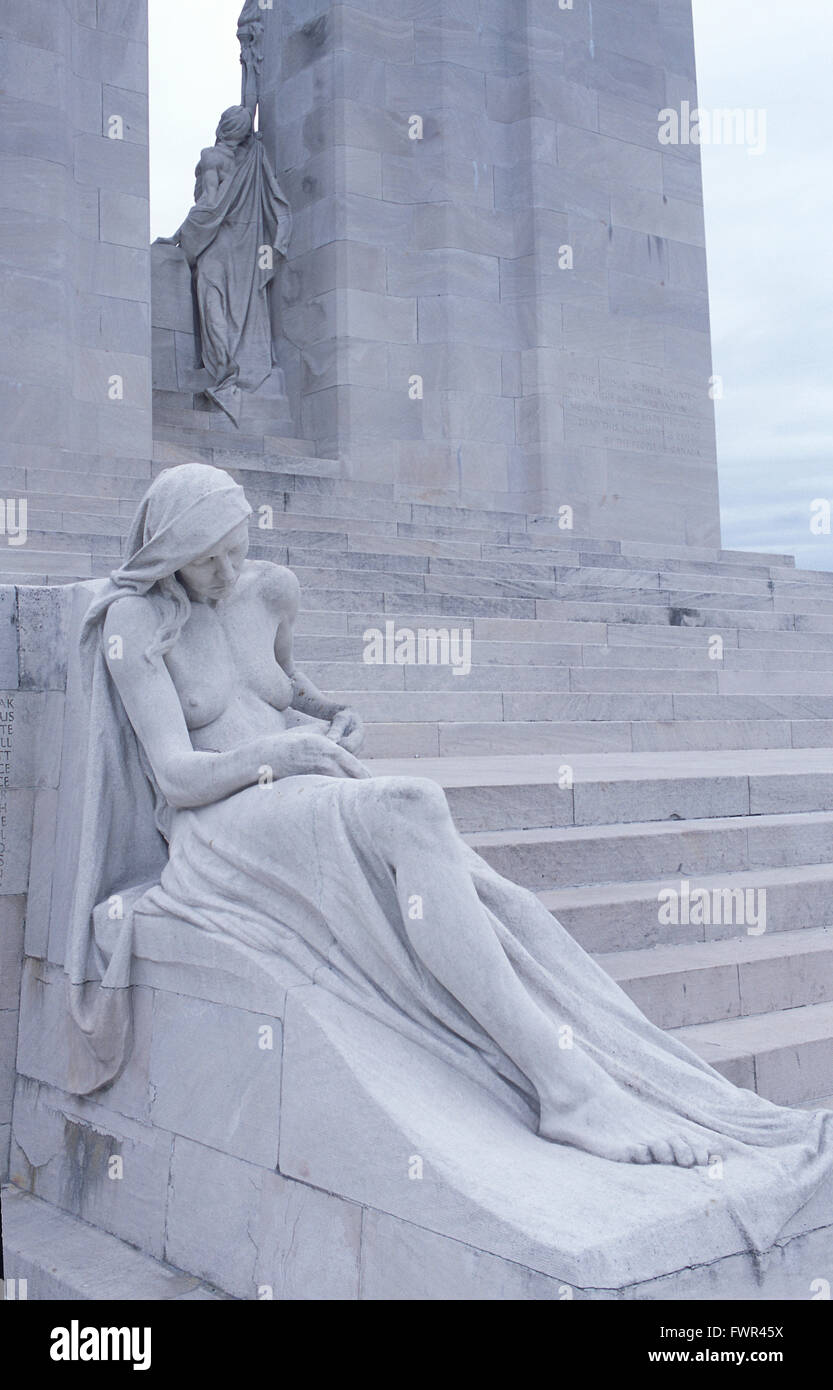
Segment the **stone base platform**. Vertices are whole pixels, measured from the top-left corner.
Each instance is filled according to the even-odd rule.
[[[113,1297],[122,1297],[138,1271],[140,1289],[157,1279],[160,1292],[144,1296],[303,1300],[811,1299],[813,1282],[831,1270],[831,1189],[823,1186],[787,1226],[761,1265],[747,1252],[717,1186],[701,1171],[613,1164],[538,1140],[524,1102],[497,1091],[485,1066],[479,1083],[321,987],[307,983],[283,962],[175,922],[138,917],[135,960],[136,1036],[131,1062],[116,1084],[96,1098],[71,1097],[61,1085],[63,991],[60,971],[46,962],[25,964],[11,1162],[12,1191],[6,1200],[7,1277],[30,1279],[29,1297],[100,1297],[92,1271],[105,1235]]]

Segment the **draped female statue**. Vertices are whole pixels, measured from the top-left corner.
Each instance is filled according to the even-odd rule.
[[[215,145],[203,150],[196,169],[195,204],[177,232],[171,238],[159,238],[160,243],[180,245],[191,268],[199,321],[202,361],[213,383],[205,392],[237,425],[244,392],[256,390],[270,376],[274,364],[272,324],[268,292],[280,257],[286,253],[291,232],[291,216],[287,202],[276,179],[258,134],[253,134],[253,113],[243,105],[226,109],[217,128]]]
[[[373,777],[358,758],[363,733],[358,713],[329,699],[297,668],[292,647],[300,588],[291,570],[247,558],[248,504],[242,489],[220,469],[192,462],[161,473],[139,505],[124,561],[86,613],[80,649],[90,691],[92,736],[82,818],[80,865],[66,963],[77,1030],[77,1090],[92,1093],[119,1074],[127,1049],[131,925],[128,913],[108,961],[96,950],[91,911],[113,888],[113,824],[156,839],[158,882],[141,899],[145,909],[286,957],[310,976],[428,1048],[441,1048],[463,1075],[474,1057],[527,1100],[542,1142],[568,1145],[616,1162],[703,1167],[719,1154],[729,1176],[742,1174],[732,1197],[751,1243],[763,1245],[810,1196],[833,1162],[833,1113],[786,1110],[736,1086],[650,1022],[531,893],[499,876],[458,836],[441,788],[425,777]],[[289,729],[290,708],[321,722]]]

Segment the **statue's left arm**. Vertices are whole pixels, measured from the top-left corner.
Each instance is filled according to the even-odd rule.
[[[358,713],[350,707],[331,700],[295,665],[293,648],[294,628],[299,606],[300,588],[297,578],[290,570],[275,566],[269,577],[270,585],[276,585],[280,620],[276,634],[274,647],[276,659],[291,681],[293,690],[292,708],[317,719],[329,721],[328,736],[351,753],[359,753],[364,739],[364,725]]]

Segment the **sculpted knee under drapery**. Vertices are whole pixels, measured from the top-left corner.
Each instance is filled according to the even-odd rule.
[[[247,559],[249,507],[242,489],[220,469],[192,462],[161,473],[142,500],[128,540],[127,557],[87,612],[81,639],[93,728],[84,801],[79,875],[66,964],[76,1029],[75,1085],[90,1094],[118,1076],[129,1050],[131,914],[106,953],[94,936],[92,909],[114,890],[148,884],[134,911],[151,912],[286,958],[313,979],[471,1075],[474,1061],[523,1102],[541,1142],[567,1145],[613,1161],[703,1169],[716,1157],[759,1163],[761,1178],[776,1184],[762,1207],[745,1179],[731,1199],[749,1242],[763,1248],[830,1164],[829,1114],[787,1111],[736,1087],[672,1037],[654,1026],[531,893],[492,871],[458,835],[440,785],[424,777],[374,777],[358,758],[363,736],[359,713],[324,696],[294,663],[293,631],[299,603],[298,580],[284,567]],[[135,846],[144,845],[141,874],[128,863],[101,816],[116,790]]]

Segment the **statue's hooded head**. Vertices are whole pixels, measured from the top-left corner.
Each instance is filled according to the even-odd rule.
[[[251,135],[253,127],[252,115],[246,107],[239,105],[228,108],[222,115],[216,131],[217,141],[232,146],[237,146],[241,144]]]
[[[110,579],[124,593],[147,594],[151,589],[174,603],[173,621],[160,630],[161,645],[154,650],[167,651],[176,639],[189,611],[189,597],[216,600],[223,597],[221,590],[231,588],[229,566],[240,568],[247,546],[247,521],[252,512],[243,490],[224,470],[193,461],[159,473],[139,504],[127,542],[127,558]]]

